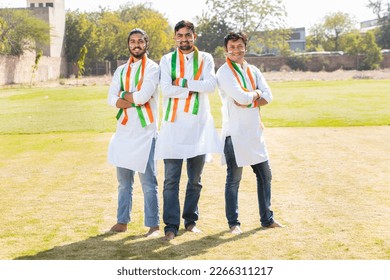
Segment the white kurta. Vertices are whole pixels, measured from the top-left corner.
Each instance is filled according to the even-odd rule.
[[[245,105],[251,104],[253,99],[253,89],[249,88],[250,92],[247,92],[242,89],[229,66],[225,63],[217,71],[217,78],[220,96],[222,100],[222,115],[223,119],[222,132],[222,136],[223,144],[226,136],[231,136],[235,154],[236,162],[239,167],[256,164],[262,162],[267,161],[269,157],[265,142],[263,135],[263,129],[261,125],[260,114],[259,108],[243,108],[236,105],[234,101],[240,104]],[[259,69],[252,65],[245,63],[243,68],[237,64],[245,78],[247,86],[251,85],[247,72],[247,67],[250,67],[251,72],[255,80],[256,88],[262,91],[261,97],[270,103],[273,98],[272,93],[267,83]],[[223,164],[225,160],[223,156]]]
[[[141,64],[141,60],[133,63],[130,78],[131,84],[130,92],[133,92],[133,96],[135,104],[142,105],[149,101],[153,114],[154,122],[143,128],[140,121],[136,108],[127,108],[128,120],[125,126],[121,124],[124,114],[118,120],[116,132],[112,137],[109,145],[108,154],[108,159],[109,163],[115,166],[124,168],[143,173],[145,172],[146,167],[153,139],[157,136],[158,115],[158,94],[159,72],[159,67],[154,61],[147,59],[145,71],[145,75],[141,89],[137,91],[134,83],[136,72]],[[110,87],[108,97],[108,104],[116,108],[116,103],[118,99],[118,93],[121,89],[120,75],[123,68],[125,67],[124,76],[129,62],[125,63],[127,64],[118,67],[115,72]],[[116,113],[113,111],[113,119]]]
[[[222,144],[218,136],[210,110],[208,95],[214,93],[216,86],[216,82],[213,59],[211,55],[200,51],[198,55],[203,57],[203,70],[199,80],[194,80],[193,73],[193,58],[194,54],[193,52],[185,56],[185,72],[184,76],[188,81],[188,88],[172,85],[171,70],[171,63],[172,53],[163,56],[160,62],[160,70],[161,74],[160,83],[163,99],[163,118],[158,138],[156,144],[155,159],[185,159],[194,157],[200,155],[214,153],[223,153]],[[189,112],[184,112],[185,101],[190,91],[199,92],[199,110],[197,116]],[[168,104],[169,98],[179,98],[176,118],[174,122],[165,121],[164,118]]]

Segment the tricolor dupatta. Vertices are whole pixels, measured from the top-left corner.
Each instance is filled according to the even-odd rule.
[[[241,87],[244,91],[248,92],[250,91],[247,86],[245,78],[243,74],[240,69],[235,62],[232,61],[228,58],[226,58],[227,65],[228,65]],[[252,90],[256,90],[256,86],[255,79],[254,81],[249,65],[247,68],[247,74],[249,78],[251,84]],[[259,104],[257,100],[256,100],[247,106],[249,108],[254,108],[258,107]]]
[[[184,86],[185,82],[184,76],[185,72],[185,65],[184,56],[180,49],[178,49],[172,54],[171,63],[171,75],[172,81],[176,81],[176,86]],[[197,115],[199,110],[199,92],[190,92],[186,100],[184,108],[184,112],[190,112],[195,115]],[[166,110],[164,119],[165,121],[174,122],[176,118],[179,98],[169,98],[168,103]],[[194,80],[199,80],[202,73],[203,67],[203,59],[199,55],[198,49],[194,46],[193,68],[193,72]],[[180,84],[181,81],[184,84]]]
[[[154,122],[153,113],[149,102],[142,105],[138,105],[132,104],[132,107],[135,107],[142,126],[143,128],[150,124]],[[124,98],[124,95],[129,92],[131,88],[130,83],[131,85],[130,77],[132,68],[131,66],[134,61],[133,56],[129,60],[127,70],[124,76],[125,66],[122,70],[120,76],[121,90],[118,94],[119,98]],[[146,65],[147,56],[145,54],[142,59],[141,64],[137,70],[134,81],[134,84],[138,92],[141,89],[144,77]],[[125,126],[128,120],[127,109],[120,109],[117,114],[116,118],[118,121],[123,113],[125,115],[120,123]],[[139,77],[141,72],[141,78]]]

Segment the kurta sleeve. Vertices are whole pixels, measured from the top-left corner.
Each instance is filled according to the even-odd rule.
[[[217,82],[216,80],[215,69],[214,61],[211,55],[207,53],[203,53],[203,69],[201,77],[199,80],[190,80],[187,82],[188,86],[188,89],[191,91],[203,93],[214,93]]]
[[[160,80],[160,84],[163,98],[164,97],[170,98],[175,98],[186,99],[188,96],[190,90],[186,88],[184,88],[177,86],[172,85],[171,68],[170,62],[172,54],[168,54],[168,55],[163,56],[160,62],[160,73],[161,75]]]
[[[119,94],[120,88],[120,74],[124,66],[122,67],[118,67],[114,73],[109,89],[108,98],[108,104],[111,106],[116,107],[117,100],[119,99],[118,92]]]
[[[217,74],[217,78],[219,87],[229,96],[235,100],[238,103],[242,105],[248,105],[252,103],[253,102],[254,92],[250,92],[244,91],[232,72],[228,67],[223,67],[225,68],[219,70]]]
[[[262,91],[261,98],[262,98],[266,100],[269,104],[273,99],[272,91],[268,85],[268,84],[263,75],[257,67],[255,67],[251,68],[255,71],[256,76],[256,80],[257,88]]]

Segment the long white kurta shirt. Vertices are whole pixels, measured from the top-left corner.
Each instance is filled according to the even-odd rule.
[[[128,120],[126,125],[121,124],[124,114],[119,119],[117,123],[117,128],[115,133],[112,137],[109,145],[108,154],[108,159],[109,163],[115,166],[125,168],[139,172],[144,173],[145,171],[151,148],[153,138],[157,137],[158,113],[158,94],[159,72],[159,67],[154,61],[147,59],[145,71],[145,75],[141,89],[138,92],[134,82],[137,71],[141,64],[141,59],[133,64],[131,69],[130,82],[130,92],[133,92],[133,97],[135,104],[141,105],[149,101],[153,114],[154,122],[143,128],[140,121],[136,108],[127,108]],[[108,104],[116,108],[116,103],[118,99],[118,93],[121,89],[120,75],[125,66],[124,74],[125,76],[129,61],[126,64],[118,67],[115,72],[109,89],[108,100]],[[116,112],[113,112],[114,119]]]
[[[223,144],[226,137],[230,135],[233,144],[236,160],[238,167],[257,164],[268,160],[269,156],[263,135],[263,129],[261,125],[260,113],[259,108],[243,108],[236,105],[234,101],[240,104],[245,105],[251,104],[253,99],[253,95],[250,80],[247,73],[247,67],[250,67],[251,72],[256,84],[256,88],[262,91],[261,97],[270,103],[273,98],[272,93],[264,77],[258,68],[245,62],[243,68],[237,64],[244,76],[249,92],[244,91],[237,80],[232,71],[226,63],[221,66],[217,72],[217,78],[220,96],[222,100],[222,115],[223,119],[222,132],[222,136]],[[225,159],[223,156],[222,163],[225,163]]]
[[[222,153],[222,144],[218,136],[210,110],[208,95],[214,93],[216,86],[216,82],[213,57],[210,54],[199,51],[199,55],[203,60],[203,70],[199,80],[194,80],[193,69],[193,60],[194,52],[185,55],[184,64],[185,72],[184,76],[188,81],[188,88],[172,85],[171,68],[171,63],[172,53],[163,56],[160,62],[160,72],[161,74],[160,83],[163,99],[163,118],[160,130],[156,144],[155,159],[186,159],[205,154],[216,153]],[[196,116],[190,112],[184,112],[185,101],[188,96],[190,91],[199,92],[199,111]],[[176,118],[174,122],[165,121],[164,118],[170,97],[179,99]]]

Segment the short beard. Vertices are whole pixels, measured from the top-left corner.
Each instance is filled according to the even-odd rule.
[[[183,51],[187,51],[192,49],[193,47],[194,46],[186,45],[184,46],[179,46],[179,49]]]
[[[129,51],[131,55],[132,56],[137,59],[141,59],[145,54],[146,52],[146,48],[142,50],[141,48],[141,52],[138,54],[133,53],[131,49],[129,47]]]

